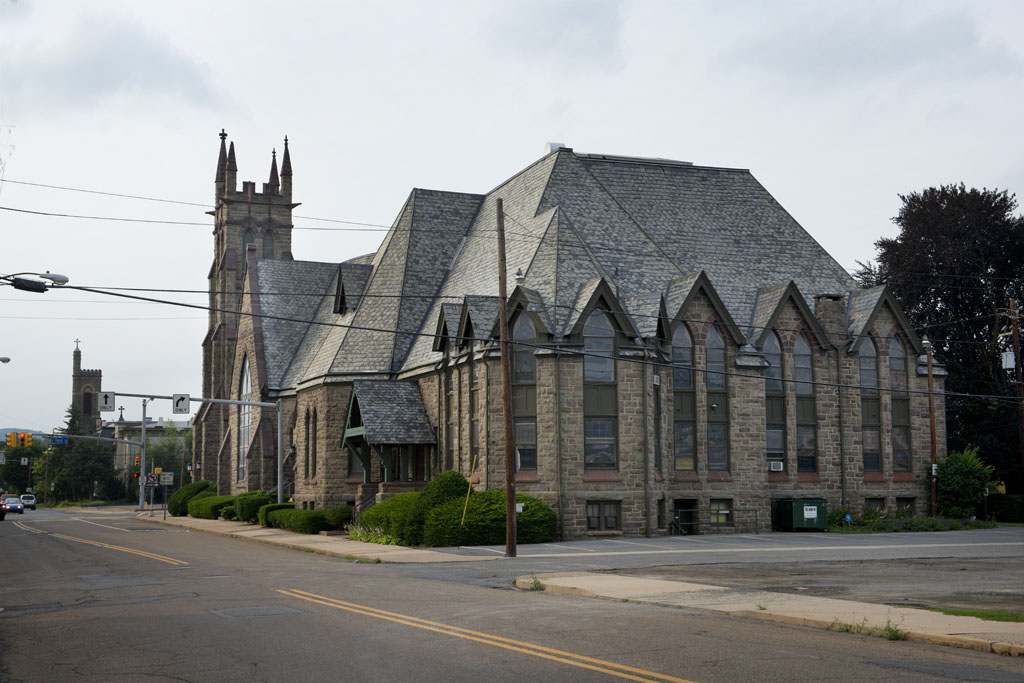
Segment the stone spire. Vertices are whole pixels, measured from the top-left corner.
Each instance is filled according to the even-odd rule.
[[[223,194],[225,178],[225,173],[227,161],[226,140],[227,135],[223,128],[219,136],[221,140],[217,169],[215,179],[215,188],[216,196],[219,197]]]
[[[233,140],[229,147],[226,170],[224,176],[225,180],[226,190],[230,192],[235,192],[237,187],[237,166],[235,156],[235,150]]]
[[[268,185],[271,194],[278,194],[280,185],[276,157],[276,149],[272,149],[272,163],[270,171],[270,175]]]
[[[284,137],[284,148],[281,169],[281,194],[285,197],[290,199],[292,191],[292,168],[290,159],[290,155],[287,136]]]

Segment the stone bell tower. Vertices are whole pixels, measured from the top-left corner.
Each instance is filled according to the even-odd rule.
[[[288,141],[285,136],[280,172],[274,149],[268,179],[257,192],[255,181],[244,181],[240,191],[237,186],[237,167],[234,141],[227,144],[227,135],[222,129],[215,181],[215,209],[207,213],[214,218],[214,256],[208,276],[209,304],[208,331],[203,341],[203,397],[226,399],[232,383],[236,336],[243,289],[247,247],[255,248],[257,258],[291,259],[292,211],[298,204],[292,202],[292,170]],[[200,478],[217,480],[220,457],[230,458],[230,444],[225,444],[231,410],[228,405],[204,403],[194,421],[194,447]]]
[[[72,398],[72,407],[78,410],[81,416],[80,425],[84,434],[92,434],[98,432],[101,425],[99,410],[99,394],[102,390],[102,371],[98,369],[83,369],[79,345],[79,340],[75,339],[76,347],[73,353]]]

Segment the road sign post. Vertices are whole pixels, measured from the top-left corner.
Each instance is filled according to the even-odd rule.
[[[172,412],[175,414],[190,414],[190,394],[172,394]]]
[[[98,395],[100,399],[99,404],[99,412],[112,412],[115,410],[116,396],[115,392],[102,392]]]

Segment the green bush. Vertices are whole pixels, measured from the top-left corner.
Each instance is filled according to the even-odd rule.
[[[210,496],[214,494],[216,486],[213,481],[205,480],[200,480],[188,484],[180,488],[169,497],[167,505],[168,513],[173,516],[186,516],[188,513],[187,504],[191,500],[197,495],[204,492],[210,492]]]
[[[294,503],[273,503],[269,504],[266,504],[260,507],[257,514],[257,518],[260,525],[264,527],[270,527],[271,525],[268,515],[275,510],[290,509],[294,509]]]
[[[220,516],[220,512],[223,507],[227,505],[233,505],[237,496],[209,496],[197,495],[188,503],[188,511],[190,516],[197,518],[215,520]]]
[[[328,530],[343,529],[352,520],[353,514],[353,508],[347,505],[342,505],[327,509],[324,512]]]
[[[435,508],[428,514],[424,530],[424,539],[427,545],[438,547],[446,547],[458,545],[496,545],[506,542],[505,490],[495,489],[481,492],[474,491],[470,496],[465,515],[465,525],[460,532],[464,501],[453,499]],[[557,527],[556,515],[543,501],[522,493],[516,495],[517,502],[524,505],[523,511],[517,514],[517,543],[540,543],[554,540]]]
[[[939,511],[943,516],[957,518],[970,517],[975,515],[984,495],[985,488],[994,488],[993,476],[994,468],[983,463],[978,456],[978,447],[968,446],[962,451],[952,452],[938,464],[937,498]]]
[[[419,492],[410,492],[396,495],[372,506],[362,513],[359,521],[360,526],[370,529],[375,529],[382,533],[397,539],[400,545],[410,545],[410,527],[412,510],[420,494]]]
[[[221,518],[227,521],[234,521],[238,520],[235,509],[235,506],[231,505],[226,505],[221,508],[220,513]]]
[[[988,512],[990,517],[998,522],[1011,523],[1024,523],[1024,495],[1016,494],[991,494],[988,498]]]
[[[427,516],[432,509],[449,501],[456,498],[464,500],[470,485],[464,476],[460,472],[452,470],[443,473],[432,479],[420,494],[412,508],[407,532],[408,540],[407,545],[419,545],[423,543],[424,527]]]
[[[293,509],[280,509],[272,511],[267,515],[271,526],[307,534],[316,534],[325,529],[326,525],[324,510],[304,510],[291,508]]]
[[[263,506],[273,502],[272,497],[264,491],[259,490],[257,491],[249,492],[239,495],[235,505],[235,510],[238,520],[250,523],[257,522],[259,509]]]

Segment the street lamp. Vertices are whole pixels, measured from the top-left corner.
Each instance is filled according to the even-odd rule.
[[[51,286],[62,286],[67,284],[70,279],[66,276],[61,274],[48,272],[43,273],[23,272],[6,275],[0,275],[0,284],[4,284],[12,286],[16,289],[39,293],[43,293]],[[32,279],[21,277],[26,275],[36,279]],[[40,280],[48,280],[50,285],[42,281]]]

